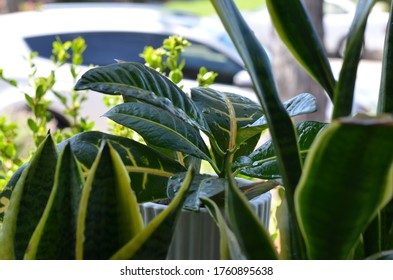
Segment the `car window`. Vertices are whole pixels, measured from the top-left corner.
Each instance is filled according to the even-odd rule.
[[[52,42],[58,38],[63,42],[73,40],[79,36],[83,37],[86,42],[87,48],[84,54],[83,65],[106,65],[115,63],[115,59],[124,61],[143,62],[143,60],[140,56],[145,46],[151,46],[155,48],[161,46],[163,41],[169,35],[149,33],[127,32],[86,32],[84,33],[72,33],[53,35],[26,37],[25,40],[30,50],[38,52],[40,57],[50,59],[52,50]],[[190,40],[191,46],[187,48],[183,56],[186,60],[186,67],[183,69],[185,78],[196,79],[200,67],[204,66],[212,71],[218,72],[217,82],[232,84],[233,80],[233,76],[243,68],[227,56],[211,47],[195,41]]]

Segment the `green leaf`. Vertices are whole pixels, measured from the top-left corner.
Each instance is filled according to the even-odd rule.
[[[384,53],[382,65],[381,85],[380,90],[378,104],[378,110],[377,108],[378,113],[393,113],[393,90],[391,81],[393,80],[393,19],[393,1],[391,4],[388,24],[387,25],[387,31],[385,39]]]
[[[211,216],[212,216],[218,227],[220,232],[220,256],[222,260],[234,260],[245,259],[241,251],[240,247],[234,234],[228,226],[220,210],[217,205],[214,201],[210,199],[205,197],[201,197],[200,199],[207,208]]]
[[[312,259],[346,259],[351,257],[351,252],[358,241],[360,236],[372,219],[376,217],[378,211],[392,198],[393,186],[393,121],[391,117],[383,118],[360,117],[341,119],[333,123],[321,133],[311,150],[305,163],[304,172],[296,194],[297,212],[307,245],[308,256]]]
[[[317,111],[317,103],[316,99],[312,94],[308,93],[302,93],[284,102],[284,106],[289,115],[289,116],[293,117],[304,114],[312,113]],[[246,134],[248,130],[252,131],[252,129],[261,130],[266,129],[268,126],[267,120],[265,116],[263,116],[257,120],[253,123],[245,126],[241,128],[241,134]]]
[[[196,211],[200,210],[201,203],[199,199],[201,193],[203,193],[202,196],[211,196],[224,191],[224,185],[221,183],[225,183],[225,179],[215,177],[211,175],[203,174],[196,174],[193,178],[186,198],[184,204],[183,208],[187,210]],[[167,190],[168,198],[171,200],[175,198],[180,189],[188,174],[184,172],[182,173],[175,174],[171,176],[168,182]],[[212,182],[216,182],[213,187],[209,187],[207,191],[204,187],[207,181],[209,185]]]
[[[268,232],[261,223],[249,204],[248,200],[242,195],[240,191],[236,186],[235,180],[230,176],[229,182],[227,190],[225,210],[228,218],[228,223],[231,229],[234,233],[238,241],[243,253],[247,259],[259,260],[264,259],[271,260],[278,259],[277,253]]]
[[[61,153],[57,164],[54,185],[43,215],[36,228],[31,238],[25,255],[25,259],[42,259],[46,260],[51,259],[75,259],[76,225],[78,208],[84,179],[79,166],[71,150],[70,145],[66,145]]]
[[[107,259],[141,231],[144,226],[135,195],[132,191],[128,173],[119,155],[109,143],[104,142],[102,147],[90,171],[83,189],[78,216],[77,224],[76,247],[76,255],[77,259]]]
[[[31,160],[23,171],[12,193],[8,208],[4,217],[3,226],[0,241],[1,247],[6,253],[8,258],[22,259],[24,255],[31,237],[44,211],[53,186],[57,159],[57,151],[51,136],[49,134],[38,148]],[[3,196],[1,200],[5,200]]]
[[[272,140],[269,140],[248,156],[240,158],[235,164],[234,166],[241,169],[242,174],[256,178],[267,179],[280,179],[281,175],[278,166],[277,159]],[[323,129],[328,126],[328,124],[311,121],[305,121],[296,124],[296,127],[300,152],[303,160],[304,161],[314,140]]]
[[[300,0],[294,0],[290,1],[284,0],[267,0],[266,3],[274,26],[278,34],[289,50],[299,63],[327,92],[331,99],[333,99],[335,85],[335,81],[328,59],[326,52],[308,14]]]
[[[112,256],[111,259],[166,259],[171,240],[173,236],[177,218],[182,208],[188,189],[190,186],[195,172],[190,168],[181,188],[176,197],[168,206],[168,207],[151,221],[146,226],[140,233]]]
[[[209,151],[205,143],[198,130],[191,126],[187,123],[176,117],[166,111],[152,105],[143,103],[133,103],[128,103],[120,104],[108,111],[105,116],[118,123],[134,130],[140,134],[149,144],[160,147],[182,152],[212,162],[209,156]]]
[[[193,211],[199,211],[202,204],[200,200],[201,197],[205,197],[211,199],[221,207],[224,207],[225,203],[225,190],[228,184],[228,179],[222,178],[206,174],[198,174],[195,175],[191,185],[186,199],[182,208]],[[249,200],[258,196],[272,189],[278,185],[278,183],[274,181],[258,181],[256,182],[239,178],[235,178],[237,187],[242,191]],[[179,173],[172,176],[168,182],[167,193],[169,199],[173,199],[179,190],[181,185],[187,174],[185,173]]]
[[[363,47],[364,38],[364,34],[369,14],[376,0],[360,0],[357,6],[356,12],[348,36],[347,45],[344,56],[343,62],[338,81],[335,89],[333,113],[333,119],[341,117],[345,117],[351,115],[353,105],[354,91],[357,73],[357,70],[361,56],[361,52]]]
[[[200,129],[209,134],[208,127],[204,119],[203,115],[184,92],[167,78],[156,71],[140,63],[119,63],[115,64],[94,68],[86,72],[76,84],[75,89],[80,90],[89,89],[107,94],[122,95],[126,97],[130,97],[168,110],[184,120],[190,119],[197,124]],[[187,117],[189,118],[184,117],[184,112]]]
[[[34,133],[38,132],[39,129],[37,124],[33,119],[29,118],[27,121],[27,123],[32,132]]]
[[[149,201],[166,198],[166,187],[169,177],[175,173],[186,171],[185,168],[177,162],[169,158],[145,145],[129,139],[99,132],[85,132],[77,135],[59,144],[59,150],[62,150],[67,143],[71,143],[71,148],[80,163],[81,162],[85,169],[90,169],[97,155],[103,141],[108,141],[121,157],[126,167],[132,182],[132,188],[136,195],[139,202]]]
[[[263,113],[260,107],[260,105],[245,97],[230,93],[222,92],[208,88],[199,87],[191,89],[191,97],[197,106],[203,113],[212,133],[215,141],[217,141],[221,151],[225,151],[234,149],[240,146],[241,143],[255,135],[247,135],[247,138],[239,137],[238,132],[240,128],[252,123],[262,116]]]

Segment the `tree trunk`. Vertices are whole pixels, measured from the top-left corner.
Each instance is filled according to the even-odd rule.
[[[270,47],[273,59],[273,68],[281,98],[284,101],[303,92],[308,92],[316,96],[318,104],[318,112],[300,117],[303,120],[327,121],[325,110],[328,102],[328,97],[324,91],[298,64],[277,35],[276,35],[274,30],[272,44]],[[323,0],[303,0],[320,38],[323,38]]]

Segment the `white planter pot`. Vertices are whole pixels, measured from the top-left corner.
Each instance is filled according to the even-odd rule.
[[[219,248],[220,238],[218,228],[206,209],[202,208],[199,213],[185,210],[181,212],[169,250],[167,259],[189,260],[193,259],[198,260],[220,259]],[[271,201],[271,193],[268,192],[251,200],[250,203],[264,226],[268,229],[269,225]],[[153,203],[145,203],[140,205],[141,213],[145,223],[149,222],[167,207],[164,205]]]

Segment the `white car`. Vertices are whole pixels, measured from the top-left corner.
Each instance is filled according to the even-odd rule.
[[[341,57],[344,53],[347,35],[356,11],[356,5],[353,1],[345,0],[325,0],[324,5],[324,41],[325,47],[328,53]],[[363,52],[365,56],[376,57],[381,57],[383,50],[389,14],[378,9],[374,8],[368,19],[365,33],[364,46]]]
[[[231,43],[227,34],[222,32],[215,32],[201,28],[196,24],[197,18],[166,12],[154,6],[135,5],[124,3],[110,4],[102,3],[96,4],[49,5],[38,11],[20,12],[0,16],[0,36],[1,40],[0,49],[0,66],[4,71],[3,76],[17,80],[22,86],[27,84],[29,67],[23,57],[34,51],[40,53],[35,62],[41,75],[47,76],[53,68],[53,64],[50,58],[52,50],[52,42],[58,38],[63,42],[82,36],[88,45],[84,55],[84,65],[81,72],[87,71],[89,65],[104,65],[115,63],[115,59],[127,61],[135,61],[144,62],[140,56],[145,46],[159,47],[164,39],[171,35],[179,35],[189,40],[192,45],[187,48],[183,56],[186,60],[184,71],[186,88],[197,85],[194,81],[200,67],[205,66],[210,70],[218,72],[217,84],[213,85],[217,89],[240,93],[256,100],[251,89],[243,89],[233,86],[234,82],[245,76],[242,61]],[[88,101],[82,112],[99,124],[105,125],[107,121],[99,118],[107,110],[102,101],[103,95],[92,92],[88,92]],[[0,80],[0,113],[9,107],[18,108],[18,104],[25,104],[24,96],[14,88]],[[68,67],[64,67],[55,75],[58,82],[56,90],[64,93],[68,91],[74,86]],[[54,103],[51,110],[60,115],[62,108],[58,103]]]
[[[345,47],[346,39],[356,11],[356,3],[350,0],[324,0],[324,16],[323,20],[324,28],[324,45],[326,50],[329,55],[342,57]],[[389,15],[379,9],[374,8],[368,19],[365,35],[364,46],[364,56],[368,55],[379,58],[383,50],[387,24]],[[271,40],[272,24],[266,7],[256,11],[244,13],[246,21],[250,24],[259,40],[264,44],[268,45]]]

